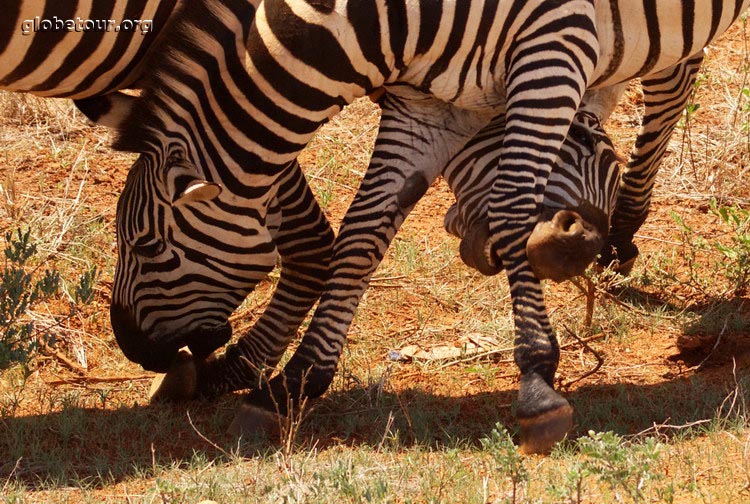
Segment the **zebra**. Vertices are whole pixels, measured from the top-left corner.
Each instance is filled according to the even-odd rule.
[[[226,343],[232,335],[226,318],[275,264],[277,254],[282,259],[278,285],[264,313],[238,344],[243,347],[243,357],[260,366],[282,352],[320,294],[335,235],[309,188],[298,164],[292,161],[272,175],[256,177],[249,184],[242,180],[243,151],[228,125],[247,121],[241,94],[224,86],[212,87],[211,76],[207,76],[190,91],[202,94],[184,109],[174,108],[146,124],[118,132],[120,147],[140,154],[129,172],[117,209],[118,257],[110,312],[118,344],[128,358],[150,370],[165,371],[172,365],[179,348],[186,344],[196,357],[205,357]],[[176,32],[183,18],[198,15],[199,6],[173,0],[122,0],[115,2],[89,2],[28,0],[9,3],[0,20],[0,89],[73,99],[77,107],[94,122],[119,130],[142,98],[121,93],[122,88],[140,89],[142,94],[171,100],[170,93],[183,91],[160,66],[166,51],[186,50],[190,55],[213,59],[204,49],[197,50]],[[218,28],[212,37],[219,56],[225,50],[243,52],[247,26],[260,0],[232,3],[233,12],[221,11],[236,24],[228,28],[210,15],[204,29]],[[202,367],[202,381],[210,385],[230,378],[218,363]],[[120,30],[126,23],[147,22],[148,30]],[[156,238],[162,235],[175,242],[169,253]]]
[[[527,245],[529,260],[537,277],[541,279],[548,278],[559,282],[583,273],[600,252],[609,230],[611,216],[618,196],[620,180],[619,158],[610,138],[601,126],[599,115],[607,116],[609,111],[589,110],[586,102],[575,116],[551,173],[545,190],[540,223],[532,234]],[[486,275],[499,274],[499,266],[488,262],[483,247],[488,236],[489,222],[487,218],[488,199],[494,176],[494,168],[499,162],[499,147],[504,137],[505,115],[500,114],[467,144],[451,161],[442,173],[456,199],[445,215],[444,228],[448,233],[461,239],[460,254],[466,264]]]
[[[335,242],[324,294],[308,331],[281,375],[249,395],[248,402],[270,409],[279,398],[321,395],[331,382],[353,313],[371,275],[400,224],[440,170],[491,118],[504,110],[507,122],[488,212],[489,262],[504,265],[510,283],[517,333],[515,360],[521,372],[518,413],[527,450],[543,450],[567,432],[573,412],[568,402],[554,391],[553,380],[560,354],[545,308],[540,284],[527,258],[525,246],[537,220],[548,176],[586,88],[593,83],[605,87],[664,67],[657,57],[633,71],[608,56],[630,43],[596,29],[607,25],[611,10],[587,0],[478,1],[432,0],[406,4],[393,0],[379,3],[359,2],[351,10],[346,1],[269,0],[260,5],[254,20],[246,1],[207,2],[192,6],[174,29],[177,36],[148,64],[160,70],[152,78],[159,86],[147,87],[114,122],[121,132],[116,147],[157,153],[174,166],[166,178],[143,167],[125,182],[129,201],[147,201],[160,217],[158,230],[146,223],[133,204],[118,207],[118,242],[127,253],[119,256],[115,287],[128,286],[118,296],[162,297],[157,282],[136,282],[138,275],[153,274],[158,263],[171,270],[187,261],[215,261],[203,248],[183,249],[174,244],[174,215],[185,220],[182,209],[173,206],[171,195],[181,193],[194,208],[187,217],[215,223],[229,222],[238,211],[249,214],[258,225],[251,232],[267,237],[270,233],[263,225],[275,203],[277,181],[320,125],[354,99],[387,84],[383,119],[371,165]],[[153,312],[141,314],[127,306],[113,317],[122,333],[136,333],[141,340],[165,339],[148,357],[166,365],[177,345],[191,338],[152,330]],[[218,158],[242,159],[242,166],[219,174],[196,153],[220,130],[222,142]],[[222,121],[201,114],[222,99],[243,122]],[[174,312],[191,324],[205,298],[197,295]],[[273,251],[254,250],[260,269],[272,267]],[[208,183],[183,177],[198,164]],[[714,34],[695,38],[687,55],[706,44]],[[220,312],[211,328],[223,338]],[[718,17],[716,32],[724,30],[730,20]],[[147,256],[130,256],[133,246]],[[243,194],[241,203],[231,195]]]
[[[575,115],[569,134],[553,167],[545,193],[541,223],[532,234],[527,248],[532,266],[538,276],[559,281],[581,274],[595,259],[606,237],[619,186],[620,160],[611,141],[593,112],[582,110]],[[471,140],[441,172],[458,200],[445,215],[445,228],[450,234],[462,238],[476,230],[468,223],[480,221],[486,225],[486,207],[482,202],[489,194],[487,180],[496,164],[498,143],[503,141],[505,116],[501,114]],[[155,393],[170,401],[198,396],[212,396],[258,386],[258,374],[250,356],[244,357],[241,345],[231,344],[204,362],[183,353],[168,373],[154,381]],[[500,272],[481,268],[492,268],[475,250],[462,247],[461,256],[466,264],[488,275]],[[224,369],[220,380],[205,380],[201,372],[206,365]]]
[[[514,359],[520,371],[518,409],[523,451],[548,451],[572,426],[572,407],[554,389],[554,377],[560,352],[546,312],[540,283],[527,259],[526,244],[536,224],[549,172],[586,89],[608,88],[636,77],[657,75],[697,54],[731,24],[748,6],[749,1],[719,2],[706,0],[643,2],[633,0],[483,1],[425,0],[408,4],[397,1],[351,3],[340,1],[272,0],[261,4],[248,43],[248,70],[284,112],[299,114],[317,125],[346,103],[383,85],[389,86],[376,147],[364,179],[339,231],[323,296],[298,349],[278,376],[246,397],[246,416],[252,408],[283,411],[288,398],[318,397],[331,383],[353,314],[370,277],[400,224],[440,170],[458,150],[500,111],[506,113],[505,133],[488,203],[488,232],[484,252],[490,264],[503,266],[509,280],[516,333]],[[313,129],[287,126],[286,134],[304,144]],[[616,206],[627,206],[627,195]],[[622,226],[613,221],[613,233]],[[695,23],[699,19],[710,19],[710,23]]]

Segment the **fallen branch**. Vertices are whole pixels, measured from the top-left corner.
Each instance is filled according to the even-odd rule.
[[[46,384],[52,386],[57,386],[69,384],[96,383],[115,383],[131,381],[135,381],[150,380],[154,378],[154,374],[142,374],[144,375],[120,376],[103,377],[89,376],[83,376],[64,378],[59,380],[47,381]]]
[[[596,373],[600,369],[604,362],[604,360],[599,353],[595,351],[592,347],[588,345],[588,341],[580,338],[566,326],[563,326],[570,336],[571,336],[587,350],[592,353],[597,360],[596,366],[592,369],[586,372],[580,376],[572,380],[566,382],[562,382],[560,386],[562,388],[568,388],[573,384],[586,378]],[[603,337],[600,335],[595,338]]]

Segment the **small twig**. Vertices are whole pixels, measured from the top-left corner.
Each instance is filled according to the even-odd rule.
[[[678,315],[665,315],[651,312],[647,312],[639,309],[621,300],[616,296],[609,292],[605,290],[597,288],[597,291],[612,301],[616,304],[628,310],[645,317],[654,317],[666,320],[674,320],[678,318]]]
[[[20,465],[21,461],[23,457],[19,457],[16,461],[14,466],[12,470],[10,472],[3,486],[2,491],[3,494],[6,494],[8,488],[14,476]]]
[[[651,427],[644,430],[633,435],[632,437],[635,438],[642,436],[652,431],[660,435],[659,429],[666,429],[681,430],[685,429],[699,425],[711,422],[713,419],[703,419],[681,425],[661,424],[654,423]]]
[[[392,275],[394,276],[373,277],[371,278],[370,283],[375,282],[381,282],[397,280],[401,280],[407,277],[405,276],[407,275]]]
[[[142,374],[144,375],[122,376],[103,377],[89,376],[84,376],[74,377],[51,381],[46,382],[47,385],[53,386],[57,386],[69,384],[94,383],[114,383],[130,381],[150,380],[154,378],[154,374]]]
[[[435,370],[441,370],[455,365],[473,361],[485,357],[500,353],[505,353],[513,351],[515,347],[503,347],[488,350],[457,359],[448,361],[438,366]],[[604,333],[602,333],[583,339],[577,338],[578,341],[575,341],[564,344],[559,347],[561,350],[566,349],[580,342],[584,344],[604,338]],[[506,359],[492,360],[493,364],[513,363],[515,359],[511,357]],[[426,362],[432,362],[429,360],[425,360],[414,358],[413,361]],[[407,377],[412,375],[408,374],[401,377]],[[516,375],[507,375],[511,377]],[[415,375],[422,373],[418,372]]]
[[[699,371],[703,369],[707,361],[710,359],[722,340],[722,338],[726,331],[728,326],[729,318],[726,318],[723,327],[718,336],[712,348],[708,354],[695,368],[696,371]]]
[[[446,362],[439,366],[438,371],[454,365],[473,361],[485,357],[496,354],[509,352],[514,350],[514,347],[507,347],[505,348],[496,348],[476,353],[471,355]],[[512,358],[504,359],[497,361],[492,361],[496,363],[513,362]]]
[[[591,346],[589,346],[587,341],[579,337],[566,326],[564,327],[568,334],[578,341],[583,347],[593,354],[597,361],[596,366],[575,379],[562,383],[560,387],[569,388],[573,384],[586,378],[596,373],[600,369],[604,362],[604,360],[599,353],[594,350]],[[602,336],[600,334],[597,338]]]
[[[737,380],[736,371],[736,360],[733,356],[732,361],[733,364],[732,373],[735,385],[734,390],[729,393],[724,399],[719,407],[717,411],[719,412],[726,411],[726,418],[729,418],[733,411],[735,411],[735,406],[737,406],[737,400],[740,399],[743,403],[744,407],[744,399],[741,395],[740,385]],[[728,409],[725,409],[725,405],[731,400],[731,402]]]
[[[405,286],[404,284],[398,283],[392,284],[382,283],[372,282],[369,284],[369,288],[404,288]]]
[[[582,338],[575,336],[576,341],[569,342],[559,346],[560,350],[567,349],[571,347],[580,343],[586,345],[584,344],[588,343],[605,338],[605,333],[601,333],[594,335],[587,338]]]
[[[414,430],[413,428],[413,424],[410,416],[401,399],[400,394],[396,393],[395,396],[398,402],[400,408],[405,417],[409,431],[413,439],[415,436]]]
[[[595,306],[597,288],[593,281],[588,277],[584,277],[586,284],[585,288],[575,277],[569,280],[579,289],[586,298],[586,315],[584,321],[584,326],[587,333],[591,332],[593,318],[593,314]]]
[[[85,375],[87,371],[69,359],[61,353],[51,347],[47,344],[40,341],[40,349],[46,354],[53,357],[59,361],[64,365],[74,372],[80,375]]]
[[[651,236],[638,234],[634,234],[634,238],[638,238],[644,240],[651,241],[655,241],[661,243],[678,246],[683,245],[683,243],[659,238]]]
[[[231,454],[218,445],[203,434],[197,428],[194,424],[188,410],[186,413],[190,426],[199,437],[225,456],[231,459]]]

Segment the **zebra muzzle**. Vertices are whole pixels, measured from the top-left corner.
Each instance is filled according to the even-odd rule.
[[[181,344],[173,339],[169,341],[155,341],[140,329],[130,311],[119,304],[113,303],[110,307],[110,319],[113,331],[118,345],[126,357],[131,361],[141,365],[145,370],[161,373],[166,372],[173,363]]]
[[[144,369],[160,373],[165,373],[172,368],[178,355],[178,351],[182,346],[187,346],[195,359],[203,360],[217,349],[225,345],[231,337],[232,331],[230,323],[216,324],[208,326],[200,326],[192,330],[167,333],[143,331],[136,322],[131,310],[114,302],[110,307],[110,319],[113,331],[118,345],[128,359],[141,365]]]
[[[548,220],[542,219],[535,227],[527,243],[526,251],[529,262],[536,276],[540,279],[550,279],[556,282],[561,282],[575,276],[583,274],[586,269],[595,259],[602,247],[605,238],[595,225],[575,211],[571,210],[559,210]]]
[[[594,260],[602,248],[605,238],[599,230],[600,226],[592,223],[598,220],[585,218],[579,213],[572,210],[554,210],[554,214],[548,211],[536,225],[528,241],[526,249],[529,262],[536,276],[540,279],[550,279],[557,282],[561,282],[574,276],[581,275]],[[462,238],[459,249],[462,261],[468,266],[487,276],[495,275],[504,269],[502,263],[495,262],[491,259],[489,237],[489,223],[486,218],[472,225]]]

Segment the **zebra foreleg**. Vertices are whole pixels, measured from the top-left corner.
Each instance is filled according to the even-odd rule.
[[[537,222],[548,177],[568,131],[597,61],[598,48],[592,3],[571,2],[569,11],[560,11],[553,43],[543,37],[520,37],[518,45],[512,51],[506,78],[507,101],[505,137],[500,154],[500,161],[489,204],[491,258],[502,262],[508,276],[516,331],[514,359],[521,373],[517,414],[521,425],[522,452],[548,452],[553,444],[563,439],[572,425],[572,409],[568,402],[554,390],[554,377],[559,360],[559,348],[547,314],[541,284],[528,261],[526,245]],[[543,67],[539,63],[539,51],[545,51]],[[531,22],[530,32],[536,29]]]
[[[312,321],[299,347],[281,373],[249,394],[230,430],[237,433],[255,432],[274,425],[261,412],[266,410],[283,416],[294,411],[306,398],[316,398],[326,391],[333,379],[348,330],[361,297],[366,289],[369,279],[382,259],[393,237],[411,208],[400,206],[397,194],[402,191],[389,191],[393,179],[388,174],[384,177],[366,177],[362,185],[373,185],[359,191],[343,222],[335,243],[330,277]],[[410,184],[405,178],[400,181],[411,199],[418,198],[416,187],[427,187],[430,181],[417,174]],[[369,221],[362,226],[362,219]]]
[[[328,272],[328,266],[333,248],[334,234],[330,225],[313,195],[298,164],[294,162],[280,180],[277,198],[281,213],[281,223],[274,239],[281,258],[281,273],[273,297],[261,316],[248,333],[240,337],[237,342],[227,347],[224,353],[211,359],[199,366],[198,391],[201,395],[215,395],[248,388],[257,388],[278,362],[307,314],[321,294]]]
[[[653,187],[659,167],[667,149],[669,140],[684,111],[692,92],[696,77],[703,60],[703,50],[700,53],[677,65],[661,72],[649,76],[642,81],[645,109],[641,127],[627,167],[622,177],[622,184],[613,216],[609,236],[602,251],[599,263],[604,266],[614,265],[619,272],[625,275],[629,274],[639,253],[638,249],[632,240],[635,234],[645,221],[648,214]]]

